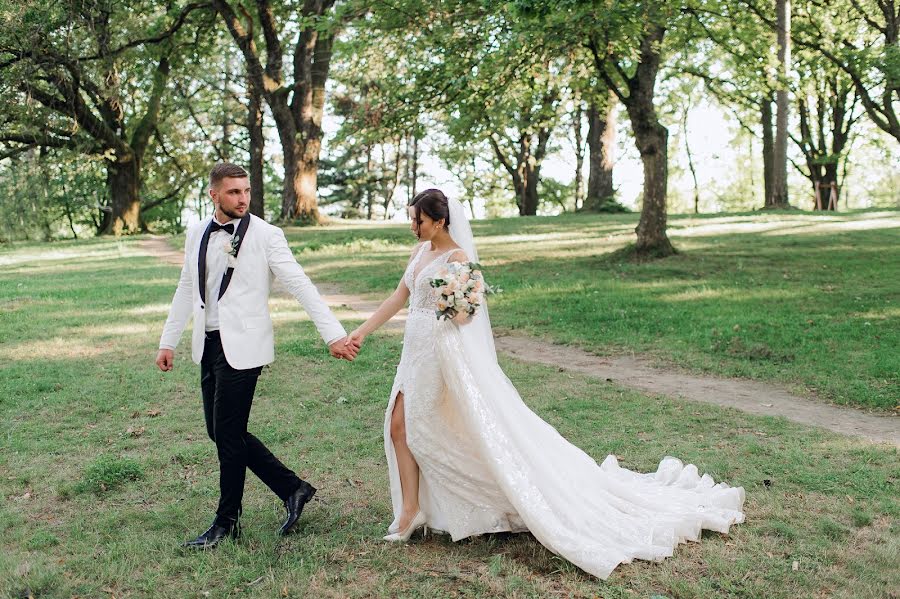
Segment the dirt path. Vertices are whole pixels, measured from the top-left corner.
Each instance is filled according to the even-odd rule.
[[[741,379],[728,379],[684,373],[679,371],[655,367],[640,357],[600,357],[574,347],[558,345],[524,336],[501,335],[496,338],[497,350],[523,361],[538,363],[603,379],[615,384],[649,393],[735,408],[748,413],[783,417],[793,421],[872,441],[900,447],[900,417],[871,414],[857,409],[836,406],[792,395],[785,390],[769,384]],[[365,318],[377,309],[378,302],[342,292],[333,285],[321,284],[317,287],[331,306],[344,306],[358,313],[359,318]],[[181,265],[182,253],[172,248],[164,238],[153,237],[140,242],[143,249],[169,263]],[[385,326],[401,329],[406,315],[403,311]]]

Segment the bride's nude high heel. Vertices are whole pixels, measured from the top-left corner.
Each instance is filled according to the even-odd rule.
[[[416,531],[420,528],[425,528],[425,534],[427,534],[426,518],[423,512],[419,511],[414,517],[408,526],[405,530],[396,532],[383,537],[384,541],[395,542],[407,542]]]

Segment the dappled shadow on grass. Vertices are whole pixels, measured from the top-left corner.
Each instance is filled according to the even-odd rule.
[[[172,276],[172,286],[158,294],[136,284],[130,258],[103,273],[115,284],[82,287],[68,296],[64,287],[84,274],[61,271],[55,285],[45,272],[37,277],[42,291],[23,301],[0,324],[33,339],[50,337],[56,329],[88,335],[109,334],[117,354],[55,361],[38,355],[4,366],[0,407],[1,589],[39,589],[47,596],[133,595],[183,597],[206,591],[212,595],[281,596],[283,588],[300,596],[555,596],[672,596],[793,598],[819,595],[874,596],[895,581],[896,535],[888,524],[900,514],[895,494],[898,452],[776,419],[635,393],[597,380],[501,358],[504,369],[530,406],[571,441],[598,460],[613,452],[625,467],[648,472],[667,454],[684,459],[719,480],[746,487],[748,519],[728,536],[706,535],[702,543],[679,546],[674,557],[660,564],[637,562],[618,569],[608,582],[598,582],[546,551],[529,535],[492,535],[457,544],[436,537],[399,548],[379,541],[391,517],[382,436],[384,412],[401,346],[396,332],[371,335],[359,359],[352,364],[331,360],[312,325],[277,326],[278,359],[261,377],[249,426],[289,465],[321,490],[304,514],[300,533],[282,540],[274,535],[284,508],[260,482],[249,476],[244,505],[245,539],[214,553],[181,554],[176,544],[208,526],[217,496],[215,451],[204,430],[195,367],[180,351],[175,371],[162,375],[151,364],[157,334],[141,328],[161,322],[178,274],[174,266],[151,278]],[[851,325],[893,304],[854,300],[859,288],[871,275],[864,265],[876,257],[839,250],[840,282],[831,273],[778,262],[781,244],[757,259],[751,246],[738,266],[733,248],[711,255],[685,242],[686,254],[651,266],[597,264],[595,255],[561,262],[545,258],[495,271],[508,295],[499,297],[492,317],[602,348],[613,338],[660,344],[679,337],[700,348],[710,342],[712,325],[726,338],[756,339],[768,324],[802,313],[784,293],[836,285],[813,324],[801,325],[827,341],[836,322]],[[100,455],[135,460],[144,476],[102,495],[63,495]],[[396,284],[396,277],[360,273],[356,267],[335,274],[377,286]],[[889,294],[893,265],[885,263],[880,280],[868,286]],[[688,337],[674,336],[680,317],[690,324]],[[394,264],[400,250],[386,250],[398,278],[405,263]],[[819,258],[812,243],[802,257],[814,265]],[[851,335],[837,340],[849,347],[863,338]],[[552,218],[532,225],[552,233]],[[855,380],[866,372],[845,361]],[[341,268],[334,256],[323,274]],[[871,240],[853,236],[848,243],[871,244]],[[787,341],[800,332],[783,326]],[[487,254],[503,260],[501,245]]]
[[[301,593],[390,597],[413,593],[440,595],[450,591],[486,596],[520,593],[542,597],[557,593],[578,597],[671,591],[680,579],[705,587],[718,580],[737,590],[717,596],[740,596],[742,590],[776,579],[784,589],[768,597],[802,596],[812,588],[783,574],[782,561],[828,552],[812,567],[829,568],[848,537],[839,532],[848,528],[844,495],[849,493],[875,515],[877,502],[890,491],[878,481],[890,466],[890,455],[829,434],[811,433],[797,425],[692,404],[644,397],[607,384],[538,367],[506,363],[508,374],[535,410],[599,460],[612,449],[630,467],[651,470],[662,456],[671,452],[748,491],[748,524],[737,527],[730,539],[710,535],[698,546],[681,546],[663,565],[638,562],[621,568],[603,584],[547,551],[528,534],[487,535],[459,543],[435,536],[403,548],[379,542],[390,516],[381,435],[384,404],[393,372],[387,363],[400,351],[396,335],[373,337],[359,361],[343,365],[318,356],[315,331],[293,330],[283,337],[279,360],[263,376],[251,424],[277,454],[319,486],[321,498],[306,509],[299,534],[279,541],[274,534],[281,506],[255,479],[249,479],[245,500],[244,539],[212,555],[179,554],[175,545],[207,525],[215,499],[215,460],[212,444],[205,438],[196,397],[164,401],[161,416],[137,419],[156,442],[140,447],[126,436],[107,447],[102,434],[88,448],[69,449],[79,466],[59,476],[78,479],[95,451],[126,452],[142,462],[145,477],[95,501],[79,495],[55,505],[55,527],[37,518],[41,504],[57,501],[42,488],[39,473],[53,459],[28,440],[16,471],[36,480],[33,503],[16,504],[29,518],[8,531],[16,558],[29,559],[18,540],[32,537],[34,530],[53,530],[65,552],[51,545],[40,550],[52,557],[50,593],[66,594],[79,584],[79,594],[90,596],[107,584],[124,593],[155,586],[157,595],[180,596],[191,587],[277,596],[284,585]],[[752,527],[764,517],[790,522],[793,537],[786,539]],[[135,545],[121,539],[139,531],[147,568],[127,560]],[[140,404],[127,397],[128,409],[117,418],[120,429],[132,419],[126,414]],[[823,514],[809,522],[794,515],[814,506]],[[104,566],[90,561],[96,546],[105,546]],[[810,493],[804,503],[784,496],[798,491]],[[180,441],[181,430],[194,430],[193,442]],[[838,459],[826,468],[816,466],[825,455]],[[272,575],[252,587],[247,586],[268,570]],[[334,401],[337,394],[347,396],[345,404]],[[734,555],[747,561],[736,567]],[[868,464],[855,473],[853,464]]]
[[[841,403],[893,408],[900,358],[888,349],[899,342],[895,302],[899,277],[898,229],[820,231],[815,227],[852,224],[861,219],[866,226],[892,227],[900,211],[857,215],[767,214],[748,217],[680,217],[678,223],[687,227],[696,222],[706,227],[704,235],[678,237],[679,254],[662,260],[636,264],[617,251],[632,236],[630,216],[613,220],[577,215],[570,218],[482,223],[481,254],[488,280],[507,291],[491,300],[493,322],[503,329],[521,330],[605,352],[624,350],[648,351],[682,366],[729,375],[781,381],[798,391]],[[302,258],[313,278],[337,282],[346,290],[386,295],[397,284],[406,263],[405,247],[366,255],[310,252]],[[605,234],[591,238],[601,228]]]
[[[762,240],[751,236],[738,243],[729,239],[685,243],[681,255],[649,264],[634,264],[609,255],[573,257],[563,263],[540,255],[526,262],[509,262],[494,273],[494,279],[507,293],[492,300],[492,317],[496,325],[548,335],[555,339],[601,349],[619,346],[654,352],[680,364],[706,370],[725,370],[725,374],[803,383],[825,397],[837,401],[892,408],[891,388],[896,386],[897,354],[886,349],[900,342],[893,312],[899,273],[892,231],[859,231],[833,235],[786,236]],[[793,363],[790,371],[779,368],[787,362]]]

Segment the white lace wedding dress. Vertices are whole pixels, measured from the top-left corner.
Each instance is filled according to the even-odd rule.
[[[411,295],[401,358],[386,413],[384,435],[394,516],[399,517],[402,501],[400,478],[390,432],[391,415],[398,392],[404,393],[405,422],[408,445],[420,467],[420,506],[430,528],[447,532],[456,540],[481,533],[529,530],[545,547],[594,575],[605,579],[617,565],[635,559],[658,560],[671,555],[678,542],[699,539],[702,528],[726,533],[731,525],[743,521],[744,491],[699,475],[697,468],[670,457],[663,459],[656,473],[640,474],[620,467],[612,454],[600,464],[566,440],[527,407],[498,365],[486,312],[475,316],[471,324],[461,325],[436,319],[436,302],[429,280],[447,262],[450,252],[418,269],[425,242],[403,274]],[[459,243],[473,259],[474,248]]]

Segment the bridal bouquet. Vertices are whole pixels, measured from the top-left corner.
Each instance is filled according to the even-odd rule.
[[[474,263],[462,263],[454,262],[446,265],[430,281],[431,286],[438,290],[437,307],[436,314],[437,318],[451,319],[462,313],[474,315],[483,304],[485,295],[499,293],[503,290],[490,286],[485,282],[480,264]]]

